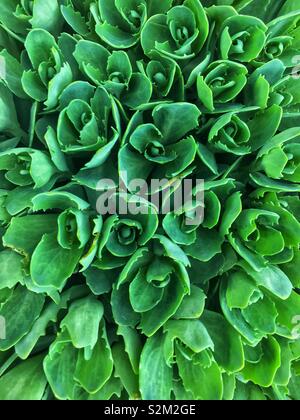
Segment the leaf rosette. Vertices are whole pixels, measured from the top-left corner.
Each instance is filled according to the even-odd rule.
[[[290,321],[299,309],[299,295],[293,291],[291,283],[288,278],[281,270],[274,266],[270,266],[258,273],[253,270],[246,263],[241,263],[241,268],[236,267],[227,277],[222,279],[220,291],[220,300],[223,312],[229,323],[235,328],[245,341],[245,353],[246,363],[241,375],[264,387],[270,386],[273,382],[281,384],[282,376],[274,377],[280,367],[284,370],[280,358],[280,344],[285,354],[283,342],[290,340],[293,334],[293,326]],[[255,369],[251,363],[260,363],[259,369]],[[288,372],[290,370],[291,358],[286,366]],[[268,348],[270,349],[269,360],[266,356]],[[263,366],[269,366],[268,372]],[[289,382],[288,378],[283,380]]]
[[[286,67],[281,60],[275,59],[259,66],[250,76],[245,91],[245,96],[247,105],[258,106],[263,109],[276,105],[282,107],[284,112],[281,127],[281,131],[285,129],[294,127],[298,125],[298,115],[300,102],[299,91],[299,79],[295,73],[286,74]]]
[[[126,175],[126,179],[123,180],[126,186],[130,191],[130,184],[132,180],[141,179],[146,180],[151,176],[152,179],[169,180],[178,176],[192,164],[195,158],[197,149],[196,140],[189,133],[198,126],[198,120],[201,113],[196,106],[188,103],[179,103],[175,104],[169,104],[157,105],[150,116],[148,112],[139,112],[134,116],[129,124],[125,138],[126,144],[120,149],[119,156],[119,170],[122,176]]]
[[[77,45],[74,55],[80,67],[87,77],[95,84],[104,86],[107,91],[120,100],[122,104],[134,109],[149,102],[152,94],[152,86],[150,81],[144,74],[137,72],[133,72],[132,66],[129,58],[126,52],[122,51],[114,51],[111,53],[104,47],[99,44],[88,41],[81,40]]]
[[[251,153],[251,148],[250,144],[251,134],[249,127],[239,116],[233,113],[225,114],[218,119],[217,119],[210,129],[208,135],[208,144],[215,153],[229,153],[238,156],[242,156]]]
[[[127,49],[137,44],[140,38],[141,31],[147,20],[150,16],[166,12],[170,6],[172,2],[171,0],[165,0],[161,1],[155,0],[148,1],[142,0],[114,0],[108,4],[105,0],[99,0],[98,3],[100,19],[96,26],[96,32],[103,41],[113,48],[122,49],[122,48]]]
[[[283,251],[273,257],[270,257],[270,262],[274,264],[279,264],[283,271],[285,265],[297,260],[299,243],[299,232],[300,234],[299,225],[299,200],[296,195],[280,194],[273,192],[269,192],[265,189],[260,189],[253,193],[251,196],[252,203],[258,207],[268,211],[275,212],[280,215],[282,225],[281,230],[285,236],[285,247]],[[292,271],[289,279],[296,281]]]
[[[185,60],[190,59],[200,52],[208,36],[209,30],[208,18],[204,9],[199,0],[185,0],[182,5],[179,5],[172,8],[165,14],[158,14],[150,18],[145,25],[142,31],[141,38],[141,44],[146,55],[150,57],[154,51],[162,55],[178,60]]]
[[[191,261],[190,276],[194,278],[195,284],[205,284],[209,280],[213,278],[220,272],[224,272],[229,269],[236,263],[236,258],[233,252],[225,246],[226,241],[226,237],[233,223],[242,210],[241,205],[239,188],[234,179],[225,179],[223,180],[206,182],[204,186],[196,187],[193,192],[194,194],[191,201],[192,207],[185,208],[185,211],[173,211],[166,215],[163,221],[163,227],[167,235],[176,243],[183,246],[183,250],[187,254]],[[199,187],[203,193],[203,199],[199,192]]]
[[[298,196],[290,194],[278,195],[271,193],[264,198],[264,202],[268,205],[276,205],[277,207],[281,206],[281,211],[285,213],[290,224],[291,229],[297,236],[297,229],[294,223],[295,218],[298,222],[300,219],[300,201]],[[280,265],[281,269],[285,272],[293,284],[295,288],[299,288],[299,278],[296,273],[295,267],[298,267],[300,255],[300,252],[297,244],[298,242],[295,235],[295,242],[291,244],[290,249],[286,253],[286,255],[282,254],[282,258],[277,261],[282,265]]]
[[[297,248],[299,244],[299,239],[300,225],[295,216],[282,206],[279,200],[272,202],[269,196],[264,203],[259,205],[258,208],[252,208],[243,210],[232,225],[229,240],[234,248],[255,270],[259,270],[266,266],[268,262],[277,264],[285,261],[285,258],[290,258],[291,248]]]
[[[143,399],[151,399],[188,398],[200,400],[217,400],[226,399],[226,390],[230,389],[229,393],[234,395],[235,382],[228,381],[228,377],[234,372],[239,372],[244,366],[244,352],[241,338],[229,323],[220,314],[205,310],[201,319],[185,319],[169,320],[164,326],[163,330],[147,340],[141,356],[141,369],[140,385]],[[224,345],[234,349],[234,357],[228,352],[224,350]],[[151,364],[152,359],[156,361],[155,365]],[[150,369],[152,374],[149,379]]]
[[[74,399],[79,399],[79,395],[85,393],[96,394],[105,384],[110,378],[113,372],[113,361],[111,347],[107,335],[106,323],[103,316],[104,312],[103,304],[93,296],[89,295],[71,303],[67,314],[62,320],[60,324],[61,330],[56,339],[51,345],[49,352],[44,361],[44,367],[45,373],[56,397],[61,400]],[[85,331],[84,336],[79,334],[76,326],[78,323],[84,327]],[[65,372],[63,384],[60,379],[60,372],[62,368]],[[87,374],[93,365],[94,375]]]
[[[60,11],[61,0],[9,0],[4,4],[0,5],[0,19],[2,23],[7,29],[20,36],[26,36],[28,32],[31,28],[42,28],[56,35],[60,33],[63,25],[63,20]],[[47,14],[44,13],[44,8],[47,8]]]
[[[269,22],[275,18],[275,17],[284,15],[290,12],[298,9],[297,4],[294,0],[284,0],[278,3],[277,0],[268,0],[263,6],[260,0],[218,0],[217,4],[221,6],[232,6],[231,8],[243,14],[257,17],[261,19],[265,22]],[[211,6],[215,4],[215,0],[202,0],[203,6]]]
[[[117,108],[113,99],[104,88],[98,87],[95,92],[90,85],[86,85],[81,92],[80,99],[76,96],[79,89],[84,87],[76,83],[69,89],[64,90],[63,99],[64,108],[59,115],[57,127],[57,139],[62,151],[68,154],[74,154],[98,151],[111,142],[115,144],[119,136],[119,117]]]
[[[70,186],[70,188],[59,189],[36,195],[33,200],[33,211],[39,212],[52,210],[53,214],[35,214],[19,219],[13,218],[5,237],[6,244],[26,256],[30,261],[30,272],[33,284],[43,290],[51,292],[61,290],[76,269],[80,259],[83,254],[91,236],[91,226],[89,204],[80,197],[84,193],[78,187]],[[23,241],[18,238],[22,233],[26,234],[31,229],[32,236]]]
[[[220,54],[222,59],[243,62],[250,62],[256,58],[262,51],[265,45],[267,27],[261,20],[253,16],[239,15],[235,15],[226,19],[221,27],[220,44]]]
[[[24,71],[22,78],[22,85],[25,92],[36,101],[44,103],[47,110],[51,110],[58,105],[59,98],[62,92],[73,80],[73,74],[71,66],[65,59],[54,37],[48,31],[41,29],[33,29],[27,36],[25,42],[25,46],[30,62],[29,69]]]
[[[155,99],[173,99],[180,102],[184,100],[184,79],[180,68],[176,61],[167,57],[152,53],[152,59],[148,62],[142,61],[136,62],[141,72],[146,75],[152,84],[153,90],[153,95]]]
[[[35,188],[39,188],[43,187],[47,184],[58,174],[58,170],[53,163],[49,155],[45,152],[28,148],[20,148],[12,149],[6,152],[0,153],[0,169],[1,173],[9,184],[13,187],[19,186],[22,187],[31,185]]]
[[[189,245],[195,242],[197,237],[197,231],[203,220],[201,216],[204,207],[204,203],[202,201],[192,197],[190,201],[186,203],[178,209],[174,211],[169,212],[164,218],[163,222],[163,226],[164,230],[169,237],[176,243],[180,245]],[[196,215],[199,214],[199,217]]]
[[[223,60],[221,61],[217,61],[209,65],[207,69],[202,74],[200,73],[197,78],[197,91],[199,100],[204,107],[210,111],[214,111],[218,105],[223,105],[235,99],[241,92],[244,88],[247,82],[247,69],[244,65],[231,61]]]
[[[54,342],[52,339],[48,354],[43,363],[45,374],[55,396],[58,400],[98,400],[109,399],[114,396],[120,397],[122,392],[126,391],[131,398],[136,398],[140,395],[138,387],[138,365],[142,344],[137,332],[130,328],[122,327],[117,329],[114,339],[110,335],[111,329],[105,315],[103,303],[88,292],[87,288],[83,286],[74,286],[62,294],[62,302],[58,305],[52,303],[45,308],[41,315],[44,325],[55,320],[55,328],[59,331]],[[27,339],[22,340],[18,345],[18,354],[23,356],[28,347],[44,333],[43,328],[36,322]],[[84,336],[77,333],[77,323],[86,328]],[[65,373],[63,383],[60,379],[62,368]],[[93,367],[93,375],[89,372]]]
[[[282,121],[283,111],[281,107],[276,104],[259,111],[256,107],[249,107],[233,112],[226,113],[221,115],[205,115],[202,123],[197,132],[196,138],[201,142],[200,156],[202,160],[212,171],[214,175],[232,164],[234,160],[258,150],[275,135]],[[207,176],[202,177],[207,179]]]
[[[294,58],[297,56],[299,48],[299,42],[298,38],[300,17],[299,16],[299,11],[294,11],[276,18],[267,25],[268,29],[266,34],[267,38],[265,46],[262,52],[255,61],[260,64],[267,62],[274,59],[280,59],[287,68],[295,66]]]
[[[111,215],[104,221],[102,231],[99,240],[97,254],[98,258],[95,264],[98,268],[105,269],[110,269],[124,266],[129,258],[140,248],[146,245],[151,239],[156,232],[158,225],[158,217],[157,212],[153,205],[139,197],[131,196],[124,194],[110,196],[109,200],[116,200],[115,214]],[[135,208],[133,212],[129,209]]]
[[[277,184],[280,189],[280,181],[287,182],[281,186],[288,191],[289,187],[289,182],[292,190],[295,183],[295,189],[300,180],[300,162],[299,153],[300,145],[299,141],[300,137],[300,131],[297,127],[283,131],[270,139],[262,148],[259,152],[256,163],[253,166],[254,171],[252,172],[258,172],[258,175],[254,174],[254,181],[257,175],[258,176],[257,180],[265,181],[267,187],[268,181],[264,177],[270,178],[273,181],[275,189]]]
[[[190,293],[190,283],[186,268],[190,263],[184,252],[167,238],[160,235],[155,235],[150,243],[148,247],[140,248],[131,258],[125,266],[120,275],[117,284],[112,293],[112,299],[111,303],[116,324],[135,327],[138,323],[140,329],[148,336],[152,336],[166,321],[174,315],[180,306],[185,296]]]

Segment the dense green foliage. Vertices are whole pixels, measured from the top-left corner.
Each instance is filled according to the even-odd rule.
[[[0,399],[89,400],[129,399],[270,400],[300,399],[300,82],[300,0],[0,0],[0,237]],[[127,178],[121,180],[129,189],[124,201],[135,200],[131,180],[166,179],[168,185],[185,178],[205,180],[204,203],[194,198],[192,207],[164,214],[145,199],[142,203],[144,214],[99,214],[95,205],[105,190],[99,191],[98,182],[108,178],[118,183],[126,170]],[[204,222],[191,226],[188,222],[197,208],[205,208]]]

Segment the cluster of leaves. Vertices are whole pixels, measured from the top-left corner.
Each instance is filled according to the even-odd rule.
[[[6,322],[6,336],[0,338],[0,399],[41,399],[84,400],[135,399],[251,399],[300,399],[300,344],[299,337],[300,299],[300,80],[295,70],[300,43],[300,13],[299,0],[8,0],[0,2],[0,217],[1,221],[0,320]],[[132,179],[167,179],[170,185],[183,178],[205,179],[204,203],[194,200],[192,207],[163,215],[144,199],[144,214],[124,214],[117,209],[114,215],[101,216],[97,212],[98,182],[106,178],[117,181],[125,171],[128,194],[122,196],[126,203],[135,199],[130,187]],[[192,226],[188,222],[198,207],[205,208],[204,222]]]

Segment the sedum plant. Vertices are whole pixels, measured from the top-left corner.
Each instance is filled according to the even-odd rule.
[[[300,400],[300,197],[300,81],[299,77],[300,7],[297,0],[8,0],[0,4],[0,400]],[[181,185],[190,185],[189,197],[178,207]]]

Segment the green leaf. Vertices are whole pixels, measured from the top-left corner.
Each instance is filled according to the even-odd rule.
[[[248,274],[251,276],[258,286],[262,286],[269,291],[274,295],[284,300],[285,300],[291,295],[293,287],[289,279],[278,267],[274,266],[269,266],[263,269],[258,272],[253,270],[249,267],[247,265],[243,265]]]
[[[179,374],[182,379],[185,389],[191,392],[194,398],[194,399],[205,400],[221,400],[223,393],[223,384],[221,371],[217,364],[213,361],[210,367],[203,367],[199,364],[195,364],[185,359],[181,352],[177,350],[176,354],[176,358],[179,370]]]
[[[46,30],[57,35],[59,34],[61,29],[63,25],[63,21],[60,13],[59,2],[58,0],[36,0],[33,5],[32,12],[33,16],[31,20],[31,24],[33,28],[41,28]]]
[[[191,294],[185,296],[179,308],[173,317],[176,319],[195,319],[200,318],[204,310],[205,306],[206,296],[203,291],[203,290],[196,286],[192,285],[191,288]]]
[[[42,362],[44,355],[37,356],[19,364],[2,377],[0,379],[0,396],[1,400],[29,400],[33,401],[37,400],[41,400],[44,394],[47,382],[43,369]]]
[[[111,291],[113,285],[118,277],[119,271],[117,270],[100,270],[96,268],[91,267],[83,273],[86,278],[87,284],[95,296],[101,295],[107,293]]]
[[[22,262],[23,258],[16,253],[12,251],[7,250],[0,253],[0,264],[1,268],[0,277],[0,289],[8,288],[11,289],[16,285],[23,282],[24,276],[22,270]]]
[[[32,256],[30,267],[33,282],[38,286],[46,287],[52,289],[56,289],[61,290],[64,286],[66,281],[70,278],[79,262],[83,250],[76,248],[66,249],[62,248],[58,243],[55,234],[45,234],[36,248]],[[48,270],[50,266],[52,270]]]
[[[285,300],[278,299],[274,300],[276,305],[276,308],[278,312],[277,325],[278,323],[277,332],[278,334],[284,337],[293,339],[297,338],[298,329],[297,326],[297,321],[299,313],[300,303],[300,298],[298,294],[293,291],[289,298]]]
[[[22,74],[23,72],[22,67],[18,60],[14,57],[5,49],[1,51],[0,56],[2,63],[5,67],[5,79],[4,77],[5,82],[11,91],[18,97],[26,99],[27,97],[22,87],[21,80]]]
[[[118,325],[130,327],[136,327],[137,323],[138,323],[140,318],[139,314],[135,313],[133,310],[129,300],[129,293],[127,285],[122,285],[119,287],[113,289],[111,299],[111,305],[114,318],[115,321]]]
[[[275,338],[271,337],[262,341],[263,351],[263,359],[257,364],[253,364],[246,361],[245,367],[241,373],[245,380],[251,380],[255,384],[259,385],[263,387],[267,387],[271,386],[275,377],[277,371],[280,366],[281,361],[280,352],[280,347],[278,343]]]
[[[175,353],[175,346],[178,341],[183,344],[195,353],[200,353],[208,349],[213,349],[214,345],[208,332],[206,328],[203,323],[198,320],[170,320],[165,324],[164,329],[166,336],[164,348],[164,352],[167,363],[170,364],[173,362],[173,358]]]
[[[117,27],[113,26],[106,22],[102,24],[96,24],[96,32],[102,40],[106,42],[109,46],[120,49],[124,48],[125,49],[129,48],[135,45],[138,41],[138,37],[130,34],[123,31]]]
[[[107,401],[111,399],[111,398],[115,396],[119,398],[121,397],[121,393],[123,389],[122,383],[121,382],[119,378],[114,378],[112,375],[111,378],[105,384],[102,388],[101,390],[94,394],[89,395],[88,400],[92,400]]]
[[[252,327],[257,329],[263,334],[274,334],[276,331],[276,318],[278,317],[278,313],[275,305],[268,297],[264,296],[264,298],[257,301],[253,303],[246,308],[242,310],[242,314],[245,319]]]
[[[147,7],[149,16],[150,16],[161,13],[166,13],[172,5],[172,0],[148,0],[147,3]]]
[[[209,311],[205,311],[201,319],[205,326],[214,344],[214,357],[219,366],[226,370],[226,372],[231,373],[237,372],[243,369],[244,365],[244,353],[242,341],[240,336],[225,319],[224,317],[217,313]]]
[[[227,235],[230,231],[230,229],[232,225],[241,213],[242,209],[241,195],[238,191],[237,193],[232,194],[227,200],[225,204],[224,213],[221,223],[220,232],[223,235]]]
[[[161,235],[155,235],[154,238],[158,240],[162,246],[164,250],[164,254],[175,261],[179,262],[180,263],[186,267],[186,266],[190,266],[190,263],[186,255],[181,248],[166,237]]]
[[[88,34],[89,30],[88,26],[84,18],[80,13],[80,12],[75,10],[72,4],[70,2],[70,4],[61,6],[61,12],[64,18],[69,25],[79,34],[83,36],[87,34]]]
[[[194,105],[186,103],[180,103],[174,104],[161,105],[155,108],[153,112],[153,119],[156,126],[160,131],[164,138],[164,142],[169,143],[174,143],[178,140],[182,138],[189,132],[194,129],[198,126],[198,120],[201,114],[200,110]]]
[[[256,294],[260,294],[258,289],[254,281],[245,273],[241,271],[238,271],[231,274],[229,278],[226,293],[226,298],[227,304],[230,309],[244,309],[248,307],[251,301]]]
[[[181,281],[175,278],[164,290],[163,296],[159,303],[151,310],[142,314],[142,318],[141,320],[140,327],[145,335],[151,336],[157,332],[162,325],[170,318],[176,313],[184,297],[187,293]]]
[[[33,205],[34,211],[39,211],[43,210],[44,211],[52,209],[59,209],[63,210],[71,208],[75,208],[80,210],[84,210],[88,209],[90,205],[80,197],[80,194],[76,195],[71,192],[55,190],[53,191],[36,195],[33,200]]]
[[[256,386],[251,383],[245,383],[238,381],[237,380],[237,384],[234,397],[234,400],[243,401],[257,401],[261,400],[263,401],[267,400],[267,399],[260,387]]]
[[[29,291],[25,288],[19,285],[14,291],[10,298],[1,306],[0,315],[5,321],[6,329],[6,338],[0,341],[0,350],[4,351],[9,349],[18,343],[30,330],[34,323],[41,313],[45,300],[44,296]],[[17,314],[16,312],[16,308],[18,308]]]
[[[125,346],[125,350],[128,355],[132,368],[135,374],[139,374],[139,362],[142,349],[143,345],[141,338],[137,331],[129,327],[119,326],[118,329],[117,334],[122,336],[124,340]]]
[[[278,338],[277,339],[278,343],[279,342],[281,349],[281,365],[276,374],[275,380],[274,381],[277,385],[286,386],[289,384],[292,375],[292,371],[291,371],[293,355],[288,341],[284,339]]]
[[[140,388],[143,400],[168,400],[171,398],[172,382],[172,369],[167,364],[164,358],[163,345],[164,341],[162,335],[158,334],[148,339],[145,345],[141,356],[140,369]]]
[[[46,142],[51,155],[52,160],[55,165],[57,169],[63,172],[69,172],[69,168],[65,157],[61,151],[59,147],[56,134],[53,128],[49,126],[45,135],[45,140]]]
[[[88,393],[93,394],[97,393],[105,384],[109,379],[113,370],[113,363],[111,351],[106,334],[106,330],[103,322],[100,327],[99,337],[97,342],[92,351],[90,358],[86,361],[84,350],[80,350],[75,370],[74,377]],[[84,322],[80,324],[84,326]]]
[[[122,100],[128,107],[132,109],[136,109],[141,106],[148,103],[152,95],[152,86],[151,82],[145,75],[138,73],[134,73],[131,78],[128,88],[128,92],[123,95]]]
[[[71,305],[67,315],[63,320],[60,327],[67,329],[74,347],[81,349],[88,347],[93,350],[98,340],[99,327],[104,311],[102,303],[92,296],[78,300]]]
[[[49,352],[44,361],[44,369],[47,379],[56,398],[62,400],[73,399],[75,388],[74,371],[75,372],[78,355],[78,351],[71,345],[69,337],[65,334],[60,334],[50,348]]]
[[[258,330],[254,330],[245,320],[241,313],[239,309],[231,309],[228,305],[226,297],[227,285],[226,279],[225,278],[221,284],[220,293],[220,302],[222,309],[224,315],[227,320],[242,336],[246,338],[247,342],[248,342],[255,346],[262,340],[263,334]],[[255,293],[253,296],[254,301],[260,298],[262,295]]]
[[[221,235],[217,231],[199,228],[197,232],[197,237],[196,242],[188,246],[184,246],[183,248],[187,255],[192,257],[200,261],[206,262],[210,260],[218,254],[221,253],[221,247],[224,241]]]
[[[42,238],[44,234],[51,233],[56,230],[56,226],[57,216],[53,215],[31,215],[27,216],[13,218],[3,238],[4,245],[26,256],[30,256],[31,255]]]
[[[40,338],[46,335],[48,326],[51,322],[55,323],[61,310],[67,308],[69,301],[83,296],[88,293],[88,289],[83,286],[75,286],[62,293],[59,303],[52,302],[45,306],[39,317],[35,322],[32,327],[29,333],[20,340],[15,346],[15,350],[19,357],[23,359],[23,360],[27,359],[38,342]]]
[[[130,298],[130,302],[134,311],[140,313],[144,313],[156,307],[161,300],[164,293],[164,289],[153,286],[151,283],[145,283],[145,271],[141,270],[133,281],[131,282],[129,290]]]
[[[273,137],[279,127],[283,112],[282,113],[282,108],[276,105],[274,105],[269,108],[263,111],[258,112],[254,118],[248,122],[248,126],[250,130],[251,136],[250,142],[253,150],[256,150],[264,145],[266,140]],[[266,139],[263,142],[262,140],[262,133]],[[268,130],[266,133],[266,129]]]
[[[138,375],[134,373],[133,369],[125,352],[125,347],[120,343],[118,343],[113,346],[112,351],[115,368],[115,376],[120,378],[121,381],[128,394],[131,399],[135,399],[139,397],[139,379]]]

